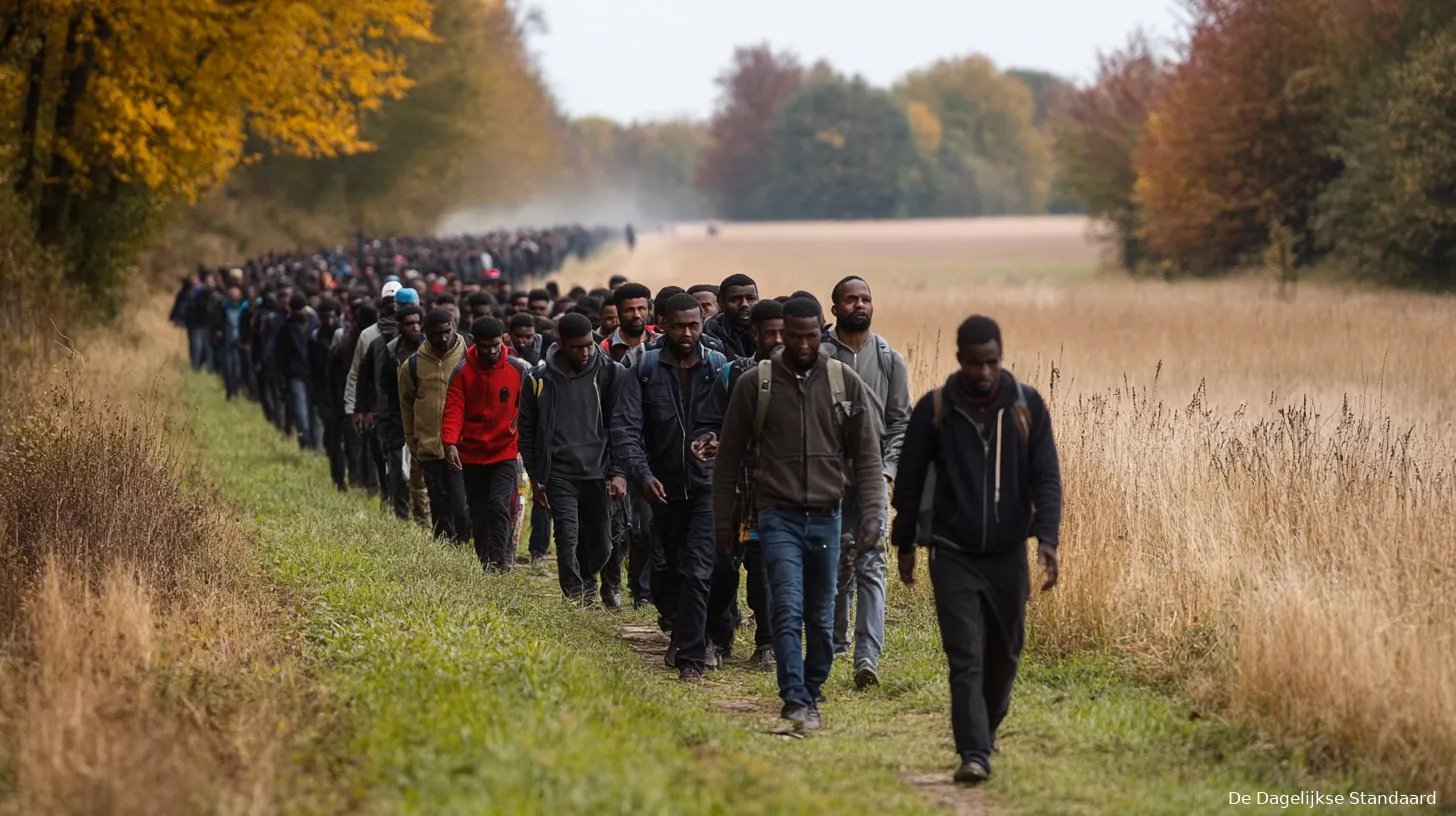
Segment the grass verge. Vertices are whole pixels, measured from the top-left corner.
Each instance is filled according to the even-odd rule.
[[[188,375],[184,395],[198,404],[193,426],[204,468],[221,492],[245,511],[267,571],[291,601],[309,668],[338,712],[332,727],[292,762],[327,766],[337,791],[331,808],[394,812],[719,813],[892,813],[1011,811],[1034,813],[1193,813],[1225,810],[1229,791],[1345,790],[1348,781],[1314,776],[1300,758],[1150,690],[1125,682],[1116,664],[1092,657],[1051,665],[1027,661],[1003,735],[996,778],[983,795],[932,799],[909,781],[947,773],[952,760],[943,665],[927,589],[892,589],[883,686],[856,693],[842,663],[826,689],[825,730],[802,741],[774,735],[775,694],[772,676],[734,664],[699,687],[682,687],[631,649],[620,636],[623,625],[651,625],[649,613],[585,611],[563,605],[550,577],[524,569],[502,577],[481,575],[472,553],[432,542],[416,528],[385,520],[372,503],[333,491],[320,458],[299,453],[245,403],[226,404],[214,382]],[[316,795],[299,801],[286,780],[279,802],[327,803]],[[284,779],[317,780],[318,774],[283,773]]]

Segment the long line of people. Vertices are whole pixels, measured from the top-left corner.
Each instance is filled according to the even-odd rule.
[[[831,325],[811,292],[761,300],[755,280],[739,273],[713,285],[651,289],[617,276],[603,289],[521,288],[493,267],[468,276],[458,261],[493,245],[481,239],[361,241],[362,271],[352,275],[344,255],[271,256],[188,283],[178,300],[178,321],[188,328],[193,368],[216,367],[230,398],[245,393],[303,447],[325,450],[336,487],[364,486],[400,519],[426,524],[441,539],[473,546],[485,571],[512,570],[529,505],[529,563],[543,568],[554,532],[557,577],[565,599],[590,607],[653,606],[670,645],[664,662],[690,683],[734,657],[741,585],[754,623],[749,665],[777,671],[783,718],[806,730],[820,727],[823,690],[836,656],[851,657],[858,690],[879,684],[884,643],[889,544],[896,547],[901,580],[912,584],[917,546],[929,549],[937,613],[950,669],[958,782],[988,779],[996,729],[1006,713],[1023,639],[1029,583],[1024,542],[1035,537],[1048,589],[1056,582],[1061,486],[1050,418],[1041,397],[1001,368],[1002,341],[994,320],[972,316],[957,330],[958,373],[915,402],[903,357],[873,329],[874,301],[868,281],[848,276],[829,292]],[[548,230],[536,245],[563,234],[576,237],[571,251],[590,252],[606,232]]]

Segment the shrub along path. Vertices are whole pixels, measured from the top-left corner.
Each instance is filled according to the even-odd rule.
[[[944,672],[927,586],[892,588],[882,686],[863,693],[854,691],[847,666],[838,663],[828,686],[824,729],[803,739],[780,735],[773,675],[733,663],[700,686],[682,686],[654,653],[654,615],[644,611],[581,610],[562,603],[551,575],[523,568],[504,576],[483,576],[472,552],[433,542],[418,528],[381,517],[377,504],[332,490],[323,458],[300,453],[247,403],[226,403],[214,380],[188,373],[183,397],[196,404],[193,426],[201,467],[253,534],[266,570],[293,605],[304,660],[327,693],[325,720],[307,750],[298,750],[283,774],[280,807],[445,813],[1008,813],[1183,813],[1224,811],[1230,791],[1345,790],[1338,780],[1312,778],[1293,757],[1172,699],[1122,680],[1113,662],[1094,657],[1053,664],[1027,657],[989,787],[972,793],[944,784],[953,763]],[[739,657],[751,652],[751,629],[740,630]]]

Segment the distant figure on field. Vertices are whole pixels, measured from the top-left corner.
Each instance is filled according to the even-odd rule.
[[[629,252],[635,250],[636,236],[633,226],[629,223],[625,229],[625,237]]]

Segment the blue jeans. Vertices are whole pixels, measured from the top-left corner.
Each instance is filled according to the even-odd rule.
[[[224,345],[221,350],[222,359],[221,363],[227,399],[233,399],[242,389],[244,384],[243,365],[241,351],[234,345]]]
[[[882,512],[880,519],[880,540],[874,550],[856,556],[854,552],[860,517],[857,489],[853,484],[847,488],[841,507],[843,523],[836,603],[834,635],[836,651],[849,650],[849,619],[852,606],[859,607],[855,616],[853,661],[855,670],[866,668],[877,671],[883,649],[888,568],[886,554],[887,512]]]
[[[757,512],[757,525],[770,589],[779,694],[786,705],[812,706],[831,670],[834,656],[832,631],[837,569],[840,547],[840,517],[838,513],[819,513],[766,507]],[[804,631],[804,642],[801,648],[800,631]]]
[[[190,364],[193,371],[200,371],[205,367],[213,369],[211,334],[207,328],[193,328],[188,330]]]
[[[299,445],[301,449],[309,449],[314,447],[311,423],[312,414],[308,394],[308,384],[306,380],[297,378],[288,380],[288,389],[289,409],[293,416],[298,432]]]

